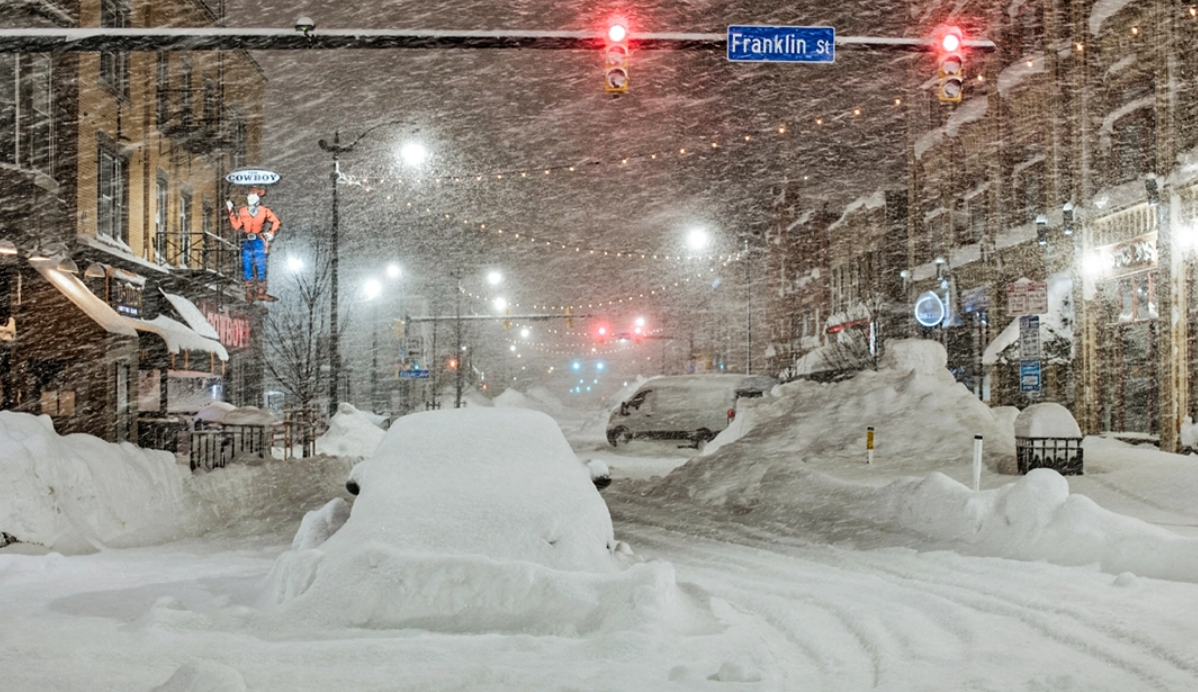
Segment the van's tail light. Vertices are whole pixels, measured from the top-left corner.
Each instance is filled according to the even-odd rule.
[[[727,412],[727,416],[729,423],[735,419],[736,413],[735,409],[730,408]]]

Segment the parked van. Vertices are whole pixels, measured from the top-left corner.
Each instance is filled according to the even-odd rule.
[[[713,374],[705,375],[671,376],[653,378],[643,385],[611,415],[607,428],[607,438],[612,447],[636,439],[686,439],[694,446],[702,446],[726,428],[735,415],[735,403],[738,397],[761,396],[777,382],[771,378],[758,376]]]

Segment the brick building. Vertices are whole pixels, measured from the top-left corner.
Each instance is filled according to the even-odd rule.
[[[259,405],[262,400],[262,365],[254,343],[261,329],[261,308],[246,305],[236,282],[237,249],[224,212],[225,200],[240,192],[223,181],[226,172],[258,162],[264,77],[247,53],[237,52],[0,54],[0,215],[0,239],[10,251],[0,259],[0,323],[9,323],[0,363],[4,408],[50,415],[61,432],[87,432],[109,439],[155,443],[155,426],[213,399]],[[0,25],[12,27],[204,27],[222,20],[223,4],[217,0],[171,0],[146,4],[118,0],[36,0],[0,8]]]

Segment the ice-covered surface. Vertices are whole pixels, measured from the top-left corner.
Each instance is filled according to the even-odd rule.
[[[1050,401],[1029,406],[1018,414],[1014,423],[1014,432],[1017,437],[1068,437],[1081,438],[1080,428],[1070,411],[1062,405]]]
[[[386,434],[373,420],[373,414],[368,414],[359,410],[351,404],[343,402],[339,406],[338,411],[330,421],[328,430],[316,440],[317,453],[339,456],[363,458],[372,455]]]

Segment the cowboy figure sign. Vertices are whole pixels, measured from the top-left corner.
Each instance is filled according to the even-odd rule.
[[[241,243],[243,274],[246,287],[246,301],[260,300],[271,301],[277,300],[267,292],[267,262],[270,244],[281,228],[281,223],[277,216],[268,208],[260,204],[261,195],[265,194],[265,189],[260,187],[251,187],[246,198],[246,206],[236,209],[232,200],[227,201],[230,222],[234,230],[243,232]]]

